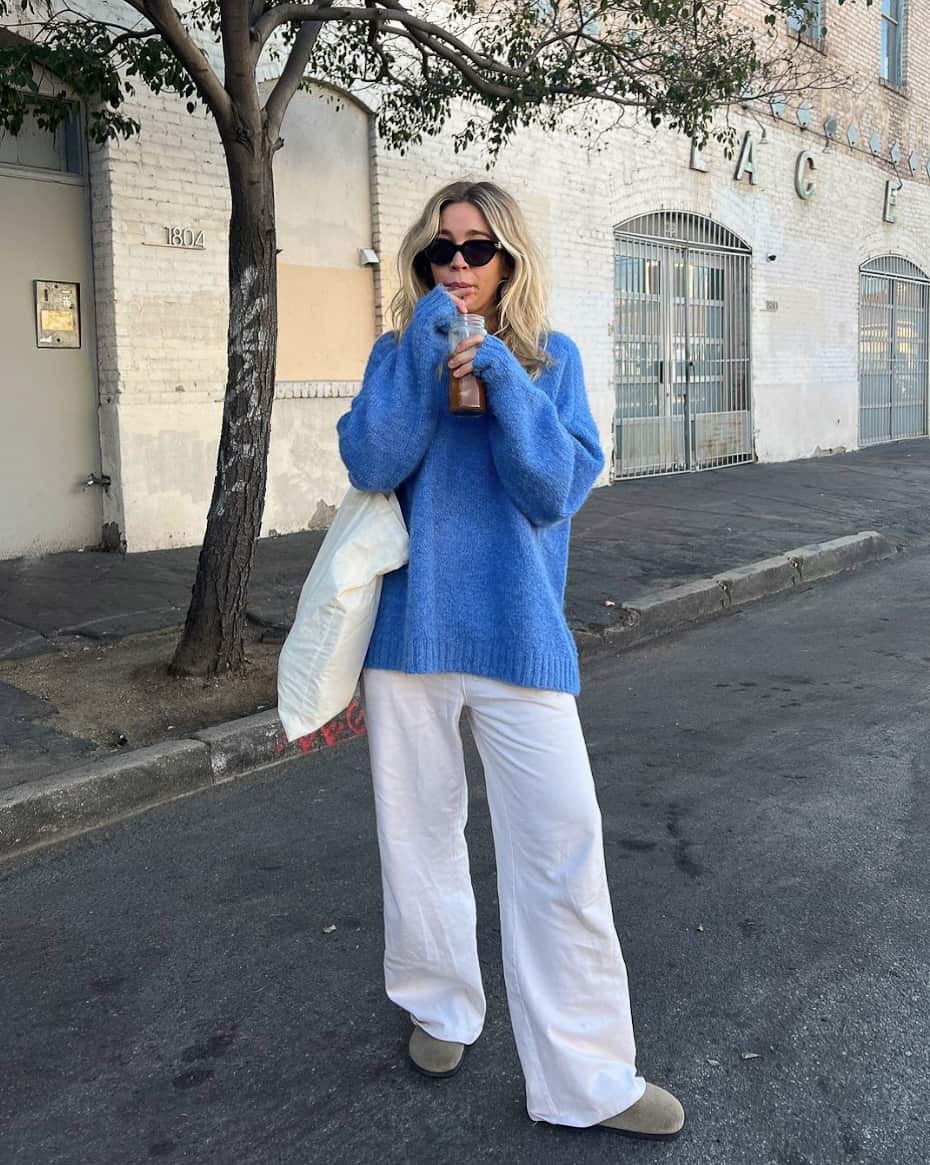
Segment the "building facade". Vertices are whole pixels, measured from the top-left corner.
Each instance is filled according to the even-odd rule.
[[[799,53],[850,79],[847,84],[733,113],[736,153],[711,143],[702,153],[681,136],[630,123],[591,152],[580,136],[525,131],[505,149],[490,175],[520,198],[549,265],[552,326],[572,334],[582,350],[591,403],[610,462],[602,480],[820,455],[928,433],[928,296],[930,272],[930,60],[918,48],[930,39],[930,0],[883,0],[883,5],[820,8],[814,0],[804,25],[781,31]],[[76,124],[53,139],[34,130],[0,143],[0,217],[5,260],[0,278],[4,378],[2,557],[94,545],[139,550],[193,544],[201,539],[213,482],[225,376],[227,176],[214,126],[173,99],[148,97],[136,110],[143,132],[128,142],[87,150]],[[451,179],[487,173],[480,153],[453,154],[451,130],[399,156],[377,140],[372,110],[358,99],[319,86],[297,96],[286,118],[276,172],[279,242],[280,337],[264,534],[325,526],[347,483],[336,450],[335,423],[357,393],[368,349],[389,320],[398,242],[429,192]]]

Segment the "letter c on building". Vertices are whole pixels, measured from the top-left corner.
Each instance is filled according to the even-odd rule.
[[[798,155],[795,170],[795,187],[798,197],[804,200],[810,199],[815,191],[816,185],[813,179],[806,178],[806,170],[813,172],[816,168],[815,160],[811,151],[805,150]]]

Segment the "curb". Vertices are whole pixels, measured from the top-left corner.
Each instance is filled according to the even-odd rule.
[[[122,755],[118,754],[0,793],[0,855],[48,841],[64,835],[83,831],[126,812],[143,809],[193,792],[210,782],[209,754],[205,745],[189,740],[173,740]]]
[[[605,627],[578,628],[575,633],[581,652],[605,646],[621,650],[720,615],[731,609],[845,572],[865,563],[880,561],[898,554],[898,547],[876,531],[864,532],[802,547],[703,579],[647,593],[635,600],[618,607],[615,622]]]
[[[196,732],[189,738],[172,740],[125,753],[112,754],[66,771],[0,792],[0,861],[130,815],[300,756],[321,751],[367,733],[363,711],[357,694],[345,711],[318,730],[288,743],[275,711],[262,713]]]
[[[77,768],[0,792],[0,861],[129,815],[309,753],[325,750],[367,733],[358,693],[346,711],[310,735],[288,743],[274,710],[198,731],[186,739],[174,740],[89,762]],[[706,579],[647,593],[619,607],[611,626],[572,628],[581,652],[608,645],[620,650],[718,616],[726,611],[897,554],[898,548],[875,530],[798,548]]]

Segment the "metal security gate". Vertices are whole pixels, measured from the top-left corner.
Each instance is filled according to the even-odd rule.
[[[914,264],[898,256],[883,256],[860,267],[860,409],[859,442],[863,446],[928,434],[928,297],[930,293],[930,278]]]
[[[614,477],[628,477],[710,468],[753,459],[750,401],[750,250],[736,235],[708,219],[688,213],[662,212],[636,218],[616,228],[614,353],[616,394]]]

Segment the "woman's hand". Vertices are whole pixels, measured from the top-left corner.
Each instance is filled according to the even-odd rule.
[[[449,358],[448,365],[451,375],[459,379],[464,377],[473,371],[473,362],[475,350],[483,341],[485,337],[481,335],[468,337],[460,343]]]

